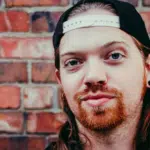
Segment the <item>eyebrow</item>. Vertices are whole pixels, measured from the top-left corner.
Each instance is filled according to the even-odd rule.
[[[99,47],[101,48],[98,49],[105,49],[113,45],[118,44],[123,44],[127,46],[128,47],[130,47],[128,44],[123,41],[113,41],[109,42]],[[71,52],[67,52],[65,53],[60,55],[60,57],[63,57],[67,55],[72,55],[83,54],[83,52],[77,51],[79,52],[75,51],[69,51]]]

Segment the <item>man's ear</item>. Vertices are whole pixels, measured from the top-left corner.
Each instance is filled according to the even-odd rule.
[[[61,83],[60,72],[58,69],[55,69],[55,71],[56,79],[59,85],[61,86]]]
[[[149,54],[146,60],[146,67],[147,81],[147,87],[150,88],[150,54]]]

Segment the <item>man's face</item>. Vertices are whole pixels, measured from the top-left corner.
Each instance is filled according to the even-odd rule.
[[[143,94],[146,88],[146,76],[144,62],[142,56],[140,52],[137,48],[132,39],[129,35],[119,29],[110,27],[90,27],[88,28],[81,28],[70,31],[64,35],[61,41],[60,46],[59,52],[60,56],[60,70],[56,72],[59,82],[61,85],[66,97],[68,105],[74,114],[76,118],[81,124],[87,128],[94,130],[101,130],[113,128],[119,126],[123,122],[128,119],[133,119],[141,110],[142,103],[143,98]],[[103,83],[101,85],[97,82],[101,81]]]

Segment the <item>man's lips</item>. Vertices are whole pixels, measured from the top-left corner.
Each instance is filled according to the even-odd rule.
[[[95,99],[93,100],[99,99],[106,98],[110,99],[116,97],[114,95],[110,94],[99,94],[95,95],[88,95],[83,97],[84,102],[85,101],[91,99]]]
[[[100,106],[113,99],[114,98],[116,97],[112,94],[108,94],[102,93],[101,94],[93,95],[89,95],[82,97],[82,101],[84,101],[90,105],[93,106]]]

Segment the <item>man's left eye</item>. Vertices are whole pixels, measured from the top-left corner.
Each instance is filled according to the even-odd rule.
[[[116,53],[111,53],[113,54],[109,55],[109,59],[114,60],[121,60],[119,59],[123,58],[123,54],[122,54],[118,52],[114,52]]]

